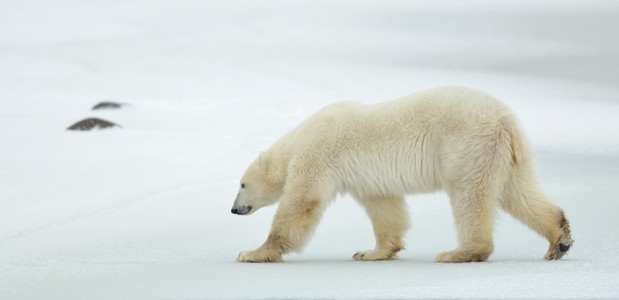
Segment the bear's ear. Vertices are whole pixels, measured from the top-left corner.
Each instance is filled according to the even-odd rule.
[[[264,152],[260,152],[259,155],[258,160],[258,164],[261,165],[265,165],[267,164],[267,160],[268,160],[267,156]]]

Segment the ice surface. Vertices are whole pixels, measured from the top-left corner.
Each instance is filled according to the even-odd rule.
[[[207,1],[131,0],[125,1],[30,0],[0,2],[0,299],[267,299],[312,298],[347,299],[490,298],[619,298],[619,191],[619,76],[619,3],[615,1],[379,1]],[[352,253],[374,247],[371,226],[362,209],[346,196],[330,205],[315,235],[302,254],[289,255],[282,264],[241,264],[234,261],[239,251],[253,249],[265,240],[275,208],[266,208],[249,218],[229,214],[241,174],[257,153],[323,105],[344,99],[370,103],[391,99],[423,89],[448,84],[471,86],[490,92],[513,108],[534,147],[541,183],[569,217],[576,242],[569,255],[559,262],[542,261],[547,242],[503,213],[496,222],[495,251],[487,263],[449,265],[432,263],[436,253],[452,249],[456,243],[448,199],[442,194],[413,196],[408,200],[414,228],[406,235],[407,247],[396,261],[363,263],[351,261]],[[123,129],[77,132],[65,131],[70,124],[92,115],[123,125]],[[105,99],[131,104],[120,110],[91,112],[90,107]]]

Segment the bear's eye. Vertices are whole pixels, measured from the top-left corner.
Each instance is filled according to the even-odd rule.
[[[243,188],[245,188],[245,184],[243,183],[241,183],[241,188],[245,189]]]

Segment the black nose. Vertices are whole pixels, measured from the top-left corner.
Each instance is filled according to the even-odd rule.
[[[232,208],[231,211],[232,214],[237,214],[238,212],[239,211],[235,208]]]

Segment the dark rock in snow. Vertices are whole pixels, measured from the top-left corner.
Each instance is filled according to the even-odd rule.
[[[108,101],[104,101],[95,105],[92,109],[92,110],[111,109],[118,109],[122,107],[123,105],[124,104]]]
[[[67,128],[67,130],[84,131],[89,131],[95,129],[102,129],[114,127],[122,127],[114,123],[102,119],[96,118],[87,118],[76,123]]]

